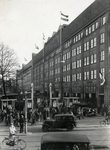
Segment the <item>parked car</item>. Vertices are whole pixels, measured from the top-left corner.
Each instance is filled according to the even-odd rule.
[[[58,129],[64,129],[65,128],[69,131],[73,129],[75,126],[76,128],[76,124],[77,124],[75,116],[71,114],[59,114],[55,115],[54,119],[48,119],[44,121],[42,127],[42,131],[44,131],[44,132],[53,129],[51,130],[55,129],[53,130]]]
[[[89,108],[83,108],[83,110],[84,116],[88,117],[89,116],[96,116],[97,112],[95,109]]]
[[[41,138],[41,150],[93,150],[92,145],[91,147],[90,142],[87,136],[86,135],[82,135],[78,134],[77,135],[72,133],[60,133],[62,132],[58,133],[44,134]]]

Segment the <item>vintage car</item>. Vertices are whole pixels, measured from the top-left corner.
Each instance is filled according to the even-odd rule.
[[[96,116],[97,114],[96,110],[91,108],[86,107],[88,108],[83,108],[84,117],[85,116],[87,117],[92,116]]]
[[[62,129],[66,128],[68,131],[72,130],[75,126],[76,128],[76,124],[77,124],[75,116],[71,114],[59,114],[55,115],[54,119],[48,119],[44,121],[42,127],[42,131],[44,131],[44,132],[49,130]]]
[[[69,132],[63,133],[65,132],[61,133],[60,131],[60,133],[56,133],[44,134],[41,138],[41,150],[93,150],[92,145],[91,147],[90,142],[86,135],[82,135],[78,134],[77,135]]]

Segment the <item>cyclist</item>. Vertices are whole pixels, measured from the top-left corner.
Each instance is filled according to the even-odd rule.
[[[12,122],[9,128],[9,138],[8,143],[10,143],[10,141],[14,141],[15,140],[15,136],[17,132],[17,131],[13,123]]]

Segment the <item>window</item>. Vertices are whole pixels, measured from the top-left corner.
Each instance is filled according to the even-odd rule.
[[[84,72],[84,80],[86,80],[86,72]]]
[[[76,67],[76,62],[72,62],[72,69],[75,69]]]
[[[67,82],[70,82],[70,76],[67,76]]]
[[[67,55],[67,59],[71,58],[70,57],[70,52],[68,52]]]
[[[84,59],[84,66],[86,66],[86,56]]]
[[[91,48],[95,47],[96,45],[96,38],[92,39],[91,40]]]
[[[66,66],[67,65],[63,66],[63,72],[67,71],[66,70]]]
[[[91,64],[93,64],[93,55],[91,55]]]
[[[105,25],[106,21],[106,17],[104,16],[102,19],[102,25]]]
[[[73,75],[72,76],[72,81],[76,81],[76,74],[75,74]]]
[[[88,29],[86,29],[86,37],[88,34]]]
[[[92,31],[93,33],[95,29],[95,25],[93,23],[92,27]]]
[[[105,42],[105,34],[103,33],[102,32],[100,40],[101,44]]]
[[[93,48],[93,38],[91,41],[91,48]]]
[[[91,79],[93,79],[93,69],[91,72]]]
[[[77,80],[81,80],[81,73],[78,73],[77,76]]]
[[[97,20],[96,25],[96,30],[99,26],[99,24]]]
[[[87,42],[87,50],[89,50],[89,42]]]
[[[72,52],[72,56],[75,56],[76,54],[76,49],[73,49]]]
[[[89,72],[88,70],[86,74],[87,76],[87,80],[89,80]]]
[[[66,54],[63,55],[63,59],[65,62],[66,58]]]
[[[97,73],[95,69],[94,71],[94,79],[96,79],[97,75]]]
[[[67,64],[67,71],[70,70],[70,64]]]
[[[85,58],[87,59],[87,65],[89,65],[89,57]]]
[[[94,54],[94,62],[95,64],[97,60],[96,59],[96,54]]]
[[[77,49],[77,54],[80,54],[81,52],[81,46],[78,46]]]
[[[101,72],[104,77],[105,75],[105,69],[103,68],[101,68]]]
[[[89,34],[91,34],[91,27],[89,27]]]
[[[103,51],[101,51],[101,61],[105,60],[105,52]]]

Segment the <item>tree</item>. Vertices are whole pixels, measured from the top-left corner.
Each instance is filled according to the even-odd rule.
[[[13,49],[10,49],[7,45],[6,47],[3,43],[1,44],[0,45],[0,65],[1,69],[0,72],[1,70],[0,74],[2,75],[2,78],[3,92],[6,97],[6,87],[5,83],[6,79],[10,79],[11,78],[15,79],[16,77],[16,71],[19,65],[17,56],[15,54]]]

